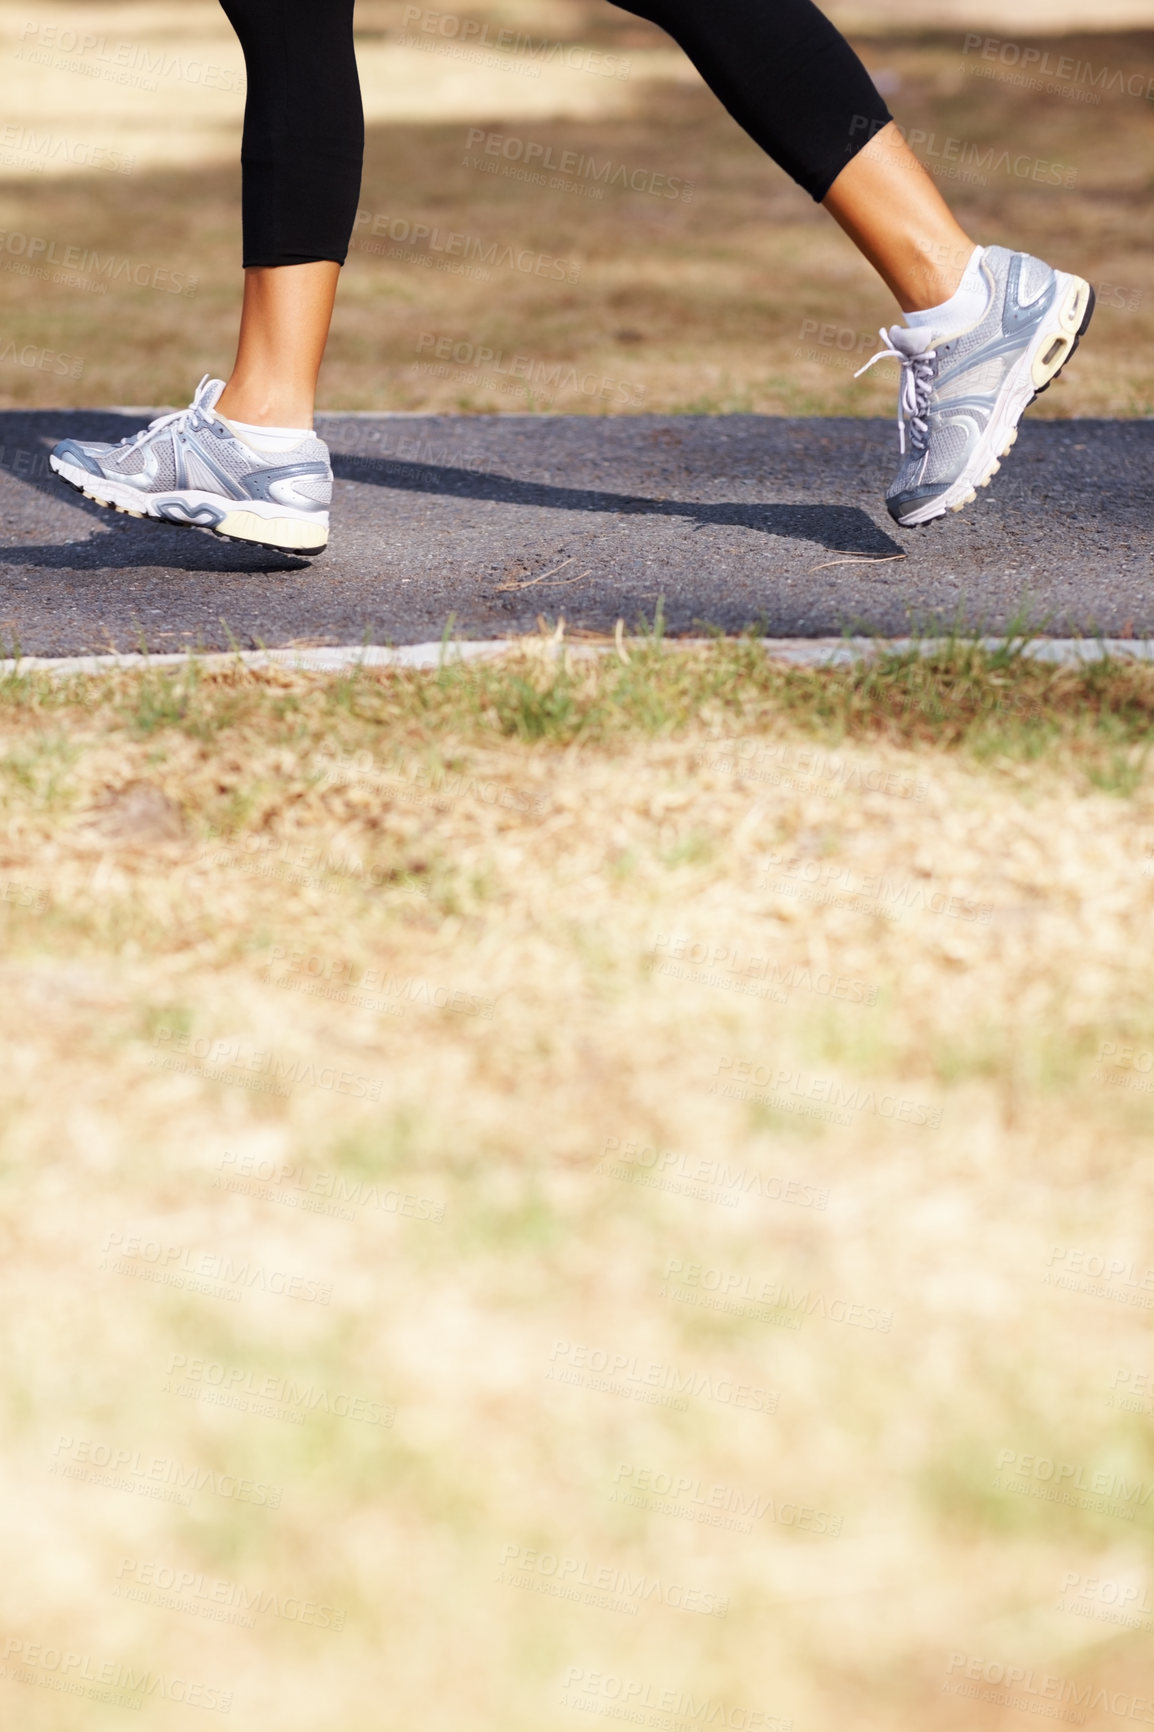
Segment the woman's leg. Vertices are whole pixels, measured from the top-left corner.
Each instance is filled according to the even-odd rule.
[[[899,413],[903,462],[886,500],[894,520],[910,528],[964,507],[991,478],[1017,438],[1017,423],[1035,395],[1049,385],[1069,360],[1093,313],[1093,292],[1087,282],[1019,252],[974,246],[908,148],[859,58],[811,0],[616,0],[625,9],[659,24],[680,43],[718,97],[750,135],[831,213],[895,293],[907,319],[882,335],[884,349],[873,359],[894,358],[902,367]]]
[[[884,278],[906,312],[939,304],[955,292],[974,248],[901,135],[863,64],[841,35],[810,0],[617,0],[623,9],[654,21],[681,45],[714,92],[746,132],[818,202],[822,202]]]
[[[312,427],[317,382],[335,303],[340,267],[336,262],[319,261],[285,266],[251,266],[246,271],[240,333],[235,366],[216,408],[234,421],[256,426],[308,429]]]
[[[236,365],[217,406],[222,414],[249,425],[311,428],[317,378],[329,328],[341,265],[346,257],[359,197],[364,145],[364,124],[353,39],[353,0],[220,0],[245,50],[248,86],[242,154],[245,293]]]
[[[821,201],[891,290],[903,312],[908,313],[942,304],[956,292],[976,245],[956,221],[932,179],[906,143],[896,125],[891,123],[874,136],[841,172]]]
[[[68,440],[57,446],[49,461],[62,478],[99,504],[134,515],[208,528],[223,537],[286,552],[315,555],[327,542],[333,478],[327,448],[311,431],[317,378],[330,324],[337,282],[355,220],[361,177],[364,129],[352,30],[354,0],[221,0],[244,48],[249,80],[242,155],[245,292],[237,360],[229,383],[205,378],[186,412],[161,418],[118,447]]]

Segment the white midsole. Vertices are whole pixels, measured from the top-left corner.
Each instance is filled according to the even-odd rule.
[[[204,491],[173,488],[155,496],[164,499],[178,499],[192,511],[201,505],[208,505],[230,514],[245,513],[270,521],[297,521],[328,530],[328,511],[309,510],[268,501],[230,498]],[[153,497],[125,483],[119,483],[58,459],[54,454],[48,459],[53,470],[100,502],[163,521],[173,521],[154,507]]]
[[[1060,336],[1076,337],[1078,331],[1063,321],[1074,294],[1087,287],[1083,280],[1065,273],[1056,273],[1059,289],[1054,301],[1055,317],[1046,323],[1004,381],[989,422],[974,449],[963,473],[947,491],[900,521],[904,527],[916,526],[944,514],[966,499],[971,490],[988,479],[1038,390],[1034,377],[1035,364],[1050,343]]]

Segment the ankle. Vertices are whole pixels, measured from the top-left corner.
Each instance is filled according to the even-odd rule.
[[[964,238],[961,243],[937,246],[925,249],[903,274],[897,296],[902,311],[907,313],[936,307],[950,300],[962,287],[967,275],[967,270],[978,244]]]
[[[934,342],[943,342],[975,327],[988,311],[990,294],[989,284],[982,266],[984,249],[975,248],[956,288],[939,302],[903,311],[906,327],[930,335]]]
[[[225,418],[256,427],[285,428],[311,430],[313,426],[313,402],[300,394],[274,393],[253,389],[230,379],[214,408]]]

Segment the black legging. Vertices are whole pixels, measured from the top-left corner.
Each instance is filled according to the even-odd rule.
[[[242,43],[249,77],[243,146],[244,265],[277,266],[322,260],[344,262],[356,213],[363,161],[364,125],[353,40],[353,0],[220,0]],[[767,154],[819,202],[848,162],[891,117],[859,58],[810,0],[618,0],[621,8],[658,24],[678,42],[726,108]]]
[[[364,153],[364,121],[353,39],[354,0],[220,0],[245,52],[248,86],[242,149],[244,266],[279,266],[324,260],[344,262],[357,211]]]

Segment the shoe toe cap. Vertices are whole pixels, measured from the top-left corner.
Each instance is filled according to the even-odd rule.
[[[99,477],[103,472],[96,457],[87,450],[83,444],[73,440],[65,440],[57,445],[51,454],[54,465],[64,464],[84,470]]]
[[[900,525],[907,525],[913,517],[921,513],[927,504],[940,497],[946,490],[944,486],[923,485],[892,492],[887,496],[886,503],[890,514],[894,521]]]

